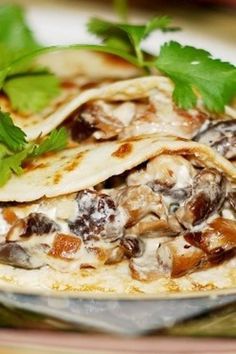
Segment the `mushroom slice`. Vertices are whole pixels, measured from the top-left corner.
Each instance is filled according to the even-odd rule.
[[[100,193],[90,189],[86,189],[79,192],[78,193],[76,198],[78,207],[77,214],[75,219],[68,222],[69,227],[71,232],[76,235],[81,237],[85,242],[91,240],[98,240],[101,238],[106,239],[110,241],[115,241],[123,236],[124,221],[122,217],[120,209],[116,207],[114,200],[108,195],[104,193]]]
[[[178,277],[193,272],[198,269],[208,268],[220,263],[227,259],[231,258],[235,255],[236,247],[236,222],[228,219],[220,218],[215,218],[203,231],[189,232],[176,238],[175,239],[161,244],[156,253],[157,260],[158,264],[157,268],[159,272],[170,277]]]
[[[199,268],[202,268],[207,265],[208,261],[207,256],[202,250],[194,246],[187,242],[183,236],[179,236],[173,240],[165,243],[161,244],[156,253],[158,268],[160,273],[168,277],[178,277],[191,272]]]
[[[193,183],[193,188],[191,197],[187,199],[183,206],[178,209],[175,214],[179,222],[185,227],[189,229],[193,226],[197,225],[208,219],[211,215],[220,210],[222,206],[226,196],[226,180],[224,176],[219,172],[215,169],[211,168],[205,168],[198,173],[195,177]]]
[[[14,242],[10,242],[8,243],[4,243],[0,244],[0,262],[6,264],[26,269],[36,269],[41,267],[46,264],[45,263],[43,259],[39,257],[30,254],[29,251],[22,246]],[[38,249],[37,252],[39,251]]]
[[[126,257],[129,258],[134,258],[141,257],[144,251],[144,242],[138,237],[131,235],[127,235],[121,239],[120,246],[123,250]]]
[[[129,233],[140,236],[141,237],[154,237],[173,236],[177,234],[181,231],[180,227],[176,228],[174,224],[164,219],[158,219],[155,217],[150,216],[143,219],[134,226],[127,230]]]
[[[123,103],[119,106],[112,104],[107,103],[98,100],[98,101],[91,102],[84,105],[81,109],[80,117],[92,127],[99,130],[93,134],[96,139],[109,139],[118,135],[124,127],[127,124],[131,121],[135,112],[135,104],[128,102]]]
[[[234,211],[236,211],[236,190],[232,190],[234,191],[230,192],[228,196],[229,202]]]
[[[19,240],[24,237],[25,238],[29,238],[34,235],[39,236],[46,235],[59,231],[60,228],[58,224],[54,221],[42,213],[30,213],[26,218],[22,219],[18,219],[13,225],[8,232],[6,237],[7,241],[15,241]]]
[[[125,212],[128,218],[126,225],[128,227],[134,225],[143,218],[147,215],[151,214],[155,214],[157,216],[162,216],[165,212],[161,197],[156,193],[154,193],[150,187],[146,185],[140,185],[138,186],[134,186],[123,188],[117,198],[118,204]]]
[[[202,250],[209,255],[209,259],[213,262],[218,263],[227,255],[227,256],[236,249],[236,221],[219,217],[213,220],[203,231],[189,232],[185,234],[184,238],[191,244],[197,247]]]
[[[63,234],[57,234],[54,240],[52,247],[49,252],[48,254],[56,258],[67,259],[65,260],[72,259],[73,259],[76,252],[80,249],[82,240],[77,236],[76,237],[71,235]]]
[[[222,155],[229,159],[236,157],[236,119],[232,120],[222,121],[215,124],[210,124],[206,129],[199,133],[195,136],[194,140],[212,147],[216,151]]]

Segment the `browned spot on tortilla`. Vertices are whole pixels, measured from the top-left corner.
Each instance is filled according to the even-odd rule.
[[[168,286],[168,291],[173,293],[178,292],[180,292],[180,289],[178,285],[175,281],[170,279],[168,282],[167,288]]]
[[[87,263],[83,263],[80,265],[80,269],[84,270],[85,268],[87,270],[96,269],[96,267],[91,265]],[[87,274],[87,275],[91,275],[89,274],[91,273]]]
[[[58,184],[60,181],[62,177],[62,174],[59,172],[58,172],[54,175],[53,179],[53,183],[56,184]]]
[[[195,151],[191,148],[184,148],[176,150],[170,150],[166,148],[167,149],[163,149],[160,153],[160,154],[164,154],[175,155],[175,154],[180,155],[194,155]]]
[[[24,168],[26,173],[37,169],[42,169],[47,167],[47,164],[45,163],[36,164],[33,162],[28,162],[24,164]]]
[[[64,168],[65,171],[70,172],[74,170],[75,170],[76,166],[77,168],[81,161],[81,160],[83,157],[85,153],[85,151],[78,153],[76,157],[71,161],[67,164],[66,165]]]
[[[94,81],[89,81],[91,82],[88,82],[82,85],[81,85],[80,89],[81,87],[81,90],[86,90],[94,88],[98,85],[98,82]]]
[[[127,143],[132,142],[140,141],[144,139],[144,136],[143,135],[139,135],[139,136],[128,137],[128,138],[122,140],[123,143]]]
[[[192,282],[191,280],[193,288],[192,290],[202,291],[206,291],[213,290],[218,289],[216,288],[218,287],[211,283],[203,284],[201,284],[196,282]]]
[[[61,83],[61,87],[65,89],[76,89],[78,87],[75,82],[68,80],[66,80]]]
[[[134,294],[145,294],[145,292],[140,289],[139,288],[135,286],[131,286],[129,289],[129,293]]]
[[[112,156],[120,158],[124,158],[132,152],[132,144],[130,143],[125,143],[121,145],[120,145],[118,149],[114,152],[113,151]]]

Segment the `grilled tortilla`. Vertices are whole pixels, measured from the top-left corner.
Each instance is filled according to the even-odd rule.
[[[29,140],[45,135],[61,124],[65,124],[70,129],[73,140],[85,143],[93,141],[101,141],[113,139],[122,139],[140,135],[157,133],[167,135],[171,135],[194,140],[212,147],[215,151],[232,161],[236,159],[236,111],[233,107],[226,107],[225,113],[214,115],[206,111],[199,99],[197,108],[186,111],[175,106],[172,98],[173,86],[168,78],[160,76],[141,77],[112,83],[104,79],[99,81],[94,80],[93,88],[87,89],[89,85],[88,76],[80,77],[80,84],[78,78],[72,80],[73,85],[65,85],[62,97],[58,99],[52,107],[36,117],[25,118],[18,115],[14,115],[14,120],[26,133]],[[81,80],[87,80],[87,84],[81,84]],[[131,66],[130,77],[134,73]]]
[[[69,50],[67,51],[51,53],[43,56],[38,60],[38,64],[49,69],[57,75],[61,82],[61,94],[47,107],[44,110],[33,115],[27,112],[18,112],[14,111],[8,99],[4,94],[0,95],[0,106],[2,110],[10,112],[14,122],[19,127],[26,132],[28,141],[36,139],[40,136],[44,136],[60,124],[72,111],[65,108],[70,106],[70,102],[72,101],[90,88],[97,88],[111,83],[115,80],[137,76],[141,72],[130,64],[120,59],[107,54],[82,51],[75,51]],[[83,103],[83,94],[82,101]]]
[[[200,97],[196,109],[184,110],[177,107],[172,100],[173,85],[169,79],[159,75],[144,77],[136,77],[141,74],[140,70],[120,59],[100,53],[82,52],[68,50],[62,53],[50,53],[40,59],[40,64],[51,68],[61,79],[62,93],[50,106],[38,114],[32,115],[12,111],[10,104],[5,96],[0,97],[0,105],[3,110],[11,112],[15,124],[24,130],[28,140],[33,140],[39,137],[43,137],[62,124],[64,124],[70,129],[73,140],[85,143],[93,141],[101,141],[113,139],[122,139],[140,135],[156,133],[166,135],[171,135],[194,140],[212,147],[216,151],[233,162],[236,158],[236,113],[235,106],[226,106],[225,113],[216,115],[208,112],[203,106]]]
[[[178,108],[174,103],[172,98],[173,86],[169,79],[159,76],[154,76],[143,78],[135,79],[122,82],[125,97],[119,96],[119,83],[111,84],[106,87],[107,93],[110,89],[110,95],[106,95],[104,90],[101,89],[99,99],[89,98],[89,91],[87,94],[88,99],[86,103],[81,106],[81,100],[78,105],[77,111],[71,115],[75,122],[80,122],[80,130],[77,129],[77,140],[81,140],[83,127],[87,127],[87,135],[98,141],[102,140],[126,138],[143,134],[147,134],[158,133],[166,135],[172,135],[197,141],[212,147],[217,152],[231,161],[235,160],[236,156],[236,112],[235,107],[226,107],[225,112],[217,115],[207,112],[199,98],[196,109],[185,110]],[[72,135],[76,140],[76,131]]]
[[[24,175],[13,178],[0,190],[1,210],[0,279],[1,286],[34,291],[71,291],[78,295],[82,292],[126,294],[142,293],[156,295],[163,293],[192,291],[205,289],[230,288],[235,287],[236,213],[235,189],[236,169],[232,164],[208,147],[198,143],[172,137],[162,137],[158,135],[152,135],[123,140],[71,148],[56,154],[42,157],[33,165],[26,166]]]

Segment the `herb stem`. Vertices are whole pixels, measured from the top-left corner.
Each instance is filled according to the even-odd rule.
[[[113,48],[103,45],[97,45],[89,44],[91,45],[83,44],[72,44],[74,45],[60,46],[53,46],[45,47],[38,49],[26,54],[23,56],[13,61],[5,67],[0,68],[0,76],[1,78],[1,73],[7,72],[6,73],[10,72],[12,68],[16,65],[17,65],[26,59],[36,57],[43,54],[62,50],[69,50],[73,49],[80,50],[89,50],[99,52],[104,52],[110,54],[115,55],[123,59],[124,59],[135,66],[140,67],[144,66],[143,65],[142,53],[137,53],[138,58],[134,57],[136,56],[131,55],[126,52],[119,49]]]

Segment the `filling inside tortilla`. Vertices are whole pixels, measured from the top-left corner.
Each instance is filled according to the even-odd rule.
[[[0,262],[20,268],[33,269],[49,266],[64,272],[71,272],[85,268],[97,268],[126,261],[132,277],[141,281],[151,281],[160,277],[178,277],[205,268],[212,267],[234,256],[236,248],[236,190],[228,180],[216,169],[203,167],[178,154],[162,154],[139,166],[118,176],[114,176],[94,187],[65,196],[49,199],[44,198],[36,202],[28,203],[1,203],[1,223]]]
[[[86,103],[70,116],[67,121],[71,130],[72,138],[77,141],[83,141],[89,138],[100,140],[118,139],[145,134],[159,133],[165,135],[171,135],[194,140],[212,147],[216,151],[228,159],[235,159],[236,155],[236,120],[224,115],[217,117],[211,117],[209,113],[194,109],[186,111],[175,106],[171,97],[159,90],[152,90],[148,98],[123,102],[110,102],[102,100],[96,100]]]

